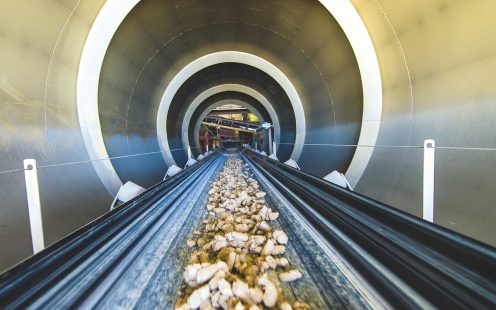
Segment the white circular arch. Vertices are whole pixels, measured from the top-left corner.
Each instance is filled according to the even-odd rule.
[[[233,91],[246,94],[260,102],[269,114],[274,125],[274,134],[276,143],[280,143],[280,123],[274,109],[268,100],[256,90],[247,86],[238,84],[221,84],[207,89],[198,95],[189,105],[184,117],[181,128],[183,145],[188,145],[188,137],[187,132],[191,118],[194,112],[204,100],[216,94],[229,91]]]
[[[122,184],[110,160],[101,160],[109,157],[105,146],[101,129],[98,107],[98,92],[101,69],[106,52],[113,36],[124,19],[140,0],[108,0],[103,6],[97,16],[90,30],[82,51],[78,72],[77,81],[77,106],[79,123],[82,136],[87,152],[95,171],[110,195],[115,196]]]
[[[176,164],[170,151],[167,136],[167,121],[168,111],[173,98],[177,91],[185,81],[196,73],[205,68],[216,64],[229,62],[245,64],[259,69],[273,78],[283,89],[290,100],[295,115],[296,125],[296,130],[295,145],[291,157],[296,160],[300,157],[303,146],[306,132],[304,111],[301,100],[294,86],[284,73],[271,63],[264,59],[255,55],[249,53],[237,51],[221,51],[205,55],[189,63],[178,72],[167,86],[160,103],[157,115],[157,136],[159,140],[159,145],[165,160],[168,165]]]
[[[322,4],[331,14],[340,25],[348,39],[355,55],[361,76],[363,97],[363,109],[361,129],[358,144],[361,145],[372,146],[376,145],[381,122],[382,108],[382,82],[380,69],[377,56],[370,36],[364,23],[356,9],[353,5],[350,0],[319,0]],[[371,158],[374,148],[372,147],[357,147],[351,162],[346,172],[346,176],[352,187],[355,187],[363,174]]]
[[[98,109],[98,86],[101,68],[105,54],[112,38],[119,26],[132,9],[138,4],[141,0],[107,0],[103,5],[91,28],[83,49],[80,61],[77,82],[77,103],[78,115],[82,136],[90,159],[100,179],[109,192],[114,195],[122,183],[109,160],[102,160],[108,157],[101,130]],[[363,95],[363,113],[359,144],[364,145],[375,145],[379,132],[382,110],[382,84],[379,66],[376,53],[371,39],[364,23],[350,0],[319,0],[341,26],[351,45],[358,63],[362,81]],[[347,171],[346,175],[352,185],[356,185],[363,173],[372,155],[373,148],[358,147]],[[303,140],[298,140],[299,153],[300,155]],[[163,137],[159,136],[159,144],[162,149]],[[163,122],[157,125],[164,126]]]

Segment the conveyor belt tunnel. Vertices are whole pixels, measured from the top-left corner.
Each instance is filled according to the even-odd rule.
[[[40,167],[39,178],[45,242],[51,244],[107,212],[121,184],[130,181],[147,188],[161,181],[169,166],[186,164],[188,145],[199,155],[198,127],[207,112],[226,102],[238,102],[273,124],[279,161],[294,159],[305,172],[321,178],[334,170],[344,173],[357,192],[416,216],[422,216],[422,147],[424,139],[434,139],[439,147],[436,153],[435,223],[491,245],[496,245],[494,220],[496,141],[494,133],[495,105],[496,28],[493,16],[496,3],[490,0],[466,1],[321,0],[227,1],[174,0],[50,1],[3,1],[0,16],[0,96],[2,111],[0,119],[0,249],[0,270],[6,269],[32,254],[24,177],[18,170],[25,158],[36,158]]]

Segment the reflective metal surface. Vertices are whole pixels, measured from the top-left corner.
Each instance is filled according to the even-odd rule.
[[[434,139],[437,146],[474,147],[494,148],[496,144],[495,127],[496,106],[493,101],[496,96],[494,72],[496,65],[496,42],[492,39],[496,34],[496,25],[493,15],[496,9],[496,2],[487,0],[473,2],[465,1],[422,1],[418,2],[383,0],[379,2],[359,0],[352,0],[368,28],[378,54],[383,83],[383,113],[378,144],[395,145],[423,145],[424,139]],[[436,153],[434,222],[493,245],[496,244],[495,207],[496,193],[494,189],[496,182],[496,152],[458,149],[437,149]],[[362,179],[356,188],[359,192],[418,216],[422,215],[422,150],[376,148]]]
[[[268,60],[285,73],[296,88],[304,106],[307,125],[306,143],[356,142],[360,129],[362,105],[361,86],[358,70],[351,48],[336,22],[319,3],[306,1],[273,1],[269,5],[261,1],[251,3],[223,1],[215,1],[206,8],[193,1],[177,2],[141,1],[126,19],[114,37],[103,66],[100,93],[100,100],[105,110],[119,110],[112,120],[100,114],[105,138],[136,127],[141,137],[154,135],[151,125],[158,110],[159,99],[168,83],[180,69],[192,61],[206,54],[231,50],[247,52]],[[353,149],[337,150],[332,156],[310,147],[305,147],[301,159],[303,168],[318,174],[325,175],[326,170],[338,169],[345,170],[353,155]],[[168,137],[170,150],[178,148],[181,139]],[[247,79],[259,87],[266,87],[254,75]],[[168,118],[180,117],[172,106]],[[141,119],[143,123],[135,127],[131,118]],[[106,138],[110,151],[113,147]],[[115,79],[116,75],[124,78]],[[173,129],[168,126],[167,132]],[[333,89],[339,85],[340,89]]]
[[[22,168],[23,159],[34,158],[42,166],[59,163],[89,160],[79,129],[76,105],[76,80],[80,55],[87,34],[95,17],[104,1],[91,0],[87,1],[46,1],[42,2],[24,1],[1,1],[0,9],[0,171]],[[45,243],[50,244],[106,212],[112,199],[89,163],[77,165],[49,168],[42,168],[38,171]],[[4,269],[32,254],[24,177],[23,172],[0,174],[0,269]]]
[[[206,54],[221,51],[243,51],[267,59],[283,72],[294,85],[303,104],[306,124],[306,144],[356,144],[359,138],[363,106],[362,84],[353,51],[340,27],[319,2],[306,0],[242,1],[214,0],[207,3],[194,0],[178,1],[142,0],[128,16],[114,36],[105,58],[100,76],[99,109],[102,134],[110,157],[159,151],[156,120],[161,96],[174,75],[190,62]],[[80,164],[40,169],[39,174],[46,243],[50,244],[105,212],[113,199],[90,162],[80,130],[76,99],[76,80],[81,53],[89,30],[104,0],[64,1],[47,0],[42,2],[2,1],[0,12],[0,171],[21,168],[24,158],[35,158],[41,166],[61,163],[84,161]],[[366,25],[377,53],[383,81],[383,110],[378,145],[421,145],[425,138],[435,139],[438,146],[495,147],[496,91],[493,72],[496,65],[495,23],[493,17],[496,5],[492,0],[468,1],[382,1],[351,0]],[[436,152],[435,222],[488,243],[495,244],[494,209],[496,174],[492,168],[496,162],[496,151],[443,149]],[[402,148],[375,148],[371,159],[355,190],[417,216],[421,213],[422,150]],[[238,82],[258,90],[273,103],[281,122],[281,136],[294,134],[294,116],[278,85],[269,81],[260,70],[226,63],[204,69],[190,79],[175,99],[169,118],[171,148],[182,148],[181,118],[195,94],[215,85]],[[9,250],[0,253],[0,269],[4,269],[31,254],[23,174],[18,172],[0,174],[0,248]],[[304,170],[321,177],[333,170],[346,171],[355,151],[353,147],[306,145],[297,164]],[[160,152],[148,155],[111,160],[122,182],[130,180],[146,188],[162,179],[167,167]]]

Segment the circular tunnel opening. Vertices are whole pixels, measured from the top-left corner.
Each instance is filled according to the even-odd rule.
[[[259,138],[260,134],[255,130],[264,122],[270,122],[270,119],[265,120],[261,113],[252,106],[246,105],[246,103],[234,100],[226,100],[218,103],[222,105],[213,108],[201,121],[201,125],[198,132],[200,149],[204,152],[209,150],[214,146],[219,146],[228,149],[233,149],[238,148],[244,145],[257,146],[260,150],[260,139],[263,147],[264,139]]]
[[[198,132],[202,121],[212,109],[229,103],[229,100],[237,102],[237,105],[243,106],[254,112],[257,117],[267,122],[274,123],[274,141],[281,145],[278,152],[282,158],[288,158],[292,155],[297,134],[297,119],[301,119],[305,116],[295,113],[291,101],[286,92],[276,80],[262,70],[245,64],[227,62],[209,66],[200,70],[184,81],[175,93],[168,107],[166,128],[167,142],[174,162],[180,165],[187,162],[187,154],[184,150],[185,146],[192,146],[195,156],[199,155],[200,149]],[[266,147],[268,152],[268,143]]]
[[[15,156],[5,162],[5,167],[17,166],[20,157],[28,156],[39,159],[41,165],[80,162],[85,164],[71,166],[73,173],[66,173],[63,166],[44,171],[43,205],[47,213],[46,238],[51,243],[107,211],[120,186],[129,180],[147,189],[162,180],[165,172],[173,164],[183,165],[187,157],[186,147],[199,144],[195,137],[196,113],[201,114],[206,109],[197,107],[213,96],[224,94],[226,99],[239,99],[256,107],[262,116],[273,124],[278,158],[283,161],[291,157],[306,171],[321,176],[335,169],[346,170],[354,154],[354,148],[339,149],[330,155],[311,144],[337,143],[355,144],[360,134],[364,100],[358,62],[342,25],[324,4],[317,1],[298,0],[265,2],[258,0],[252,2],[217,0],[206,6],[196,1],[125,0],[105,2],[101,4],[78,2],[71,6],[52,1],[42,9],[60,14],[46,21],[51,25],[45,28],[28,27],[36,12],[20,4],[12,5],[21,18],[11,20],[14,29],[23,29],[26,37],[11,35],[1,37],[6,40],[6,58],[23,56],[22,61],[6,61],[5,71],[7,95],[15,104],[8,105],[7,114],[15,116],[3,120],[4,128],[18,128],[23,115],[34,116],[22,127],[34,130],[20,131],[4,144]],[[4,213],[5,222],[16,224],[8,227],[8,235],[17,235],[20,226],[24,237],[28,236],[29,226],[17,218],[17,212],[24,207],[22,193],[15,194],[10,189],[3,197],[6,205],[13,206]],[[5,176],[5,184],[18,184],[19,180]],[[25,253],[28,243],[23,242],[21,253]],[[4,22],[8,34],[11,28],[9,22]],[[26,22],[26,28],[19,27],[18,21]]]

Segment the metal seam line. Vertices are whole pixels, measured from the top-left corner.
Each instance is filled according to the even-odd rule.
[[[46,168],[57,167],[71,165],[86,163],[91,163],[91,162],[107,160],[118,159],[133,157],[148,155],[160,153],[163,153],[163,151],[156,151],[152,152],[142,153],[127,155],[117,156],[105,158],[96,159],[90,160],[80,161],[61,163],[56,164],[44,165],[38,166],[37,169]],[[14,169],[10,170],[0,171],[0,175],[1,174],[31,170],[32,169],[27,169],[21,168],[19,169]],[[181,150],[185,150],[187,148],[180,148],[176,149],[170,150],[172,152]],[[195,147],[190,147],[193,148],[197,148]]]
[[[48,87],[48,83],[50,76],[54,59],[55,54],[59,44],[62,35],[78,7],[79,7],[81,0],[78,0],[77,2],[70,12],[60,30],[52,50],[49,62],[45,79],[44,92],[43,105],[44,121],[45,129],[44,131],[46,139],[46,143],[48,151],[50,155],[50,159],[53,159],[53,154],[51,150],[49,137],[48,130],[48,118],[47,107]]]
[[[350,144],[328,144],[310,143],[306,143],[302,145],[305,146],[327,146],[348,147],[372,147],[370,148],[379,147],[402,148],[423,148],[423,146],[419,146],[399,145],[370,145]],[[285,145],[292,145],[295,143],[280,143],[278,144]]]
[[[302,144],[305,146],[327,146],[350,147],[367,147],[376,148],[374,147],[381,148],[405,148],[422,149],[425,147],[422,145],[371,145],[349,144]],[[470,147],[448,146],[435,146],[434,149],[462,150],[467,150],[490,151],[496,151],[496,148],[484,147]],[[291,145],[295,143],[278,143],[284,145]]]
[[[153,151],[155,152],[142,153],[127,155],[104,158],[82,161],[71,162],[55,164],[38,166],[38,169],[42,168],[46,168],[63,166],[86,163],[105,160],[120,159],[124,158],[141,156],[155,154],[159,153],[163,153],[165,151]],[[348,147],[358,147],[381,148],[393,148],[416,149],[422,149],[425,147],[422,145],[416,145],[412,146],[404,145],[370,145],[348,144],[302,144],[305,146],[325,146]],[[496,151],[496,148],[476,147],[468,147],[446,146],[436,146],[432,149],[459,150],[487,151]],[[27,169],[19,168],[21,169],[16,169],[0,171],[0,174],[3,174],[24,171]],[[181,150],[185,150],[187,148],[180,148],[169,150],[169,152],[172,152]],[[279,145],[292,145],[295,143],[279,143]],[[198,148],[193,146],[190,148]]]

